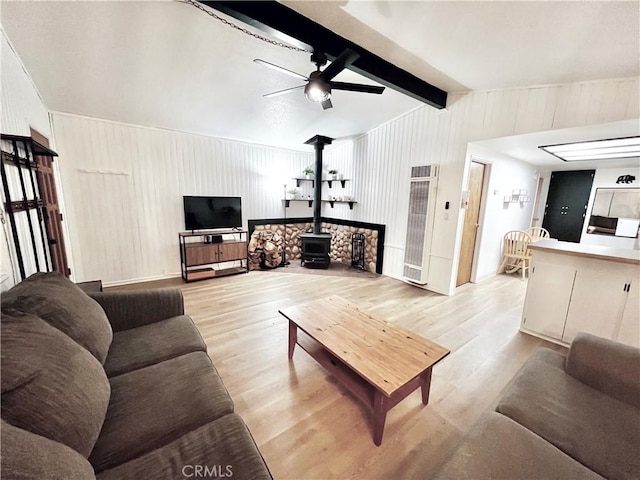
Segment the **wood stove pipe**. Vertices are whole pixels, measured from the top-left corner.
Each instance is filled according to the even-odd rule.
[[[316,135],[304,143],[314,145],[315,153],[315,173],[313,223],[313,233],[317,234],[321,233],[321,224],[320,220],[321,216],[322,175],[323,161],[323,153],[324,145],[328,145],[332,143],[332,138],[319,135]]]

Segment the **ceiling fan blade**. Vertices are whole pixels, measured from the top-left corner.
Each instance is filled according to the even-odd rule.
[[[350,65],[360,57],[358,53],[350,49],[346,49],[321,73],[321,77],[328,82],[337,75],[344,69]]]
[[[305,87],[305,85],[303,85],[299,86],[293,87],[278,91],[262,95],[264,96],[262,97],[269,98],[288,93],[294,90],[300,89]]]
[[[285,74],[304,80],[308,80],[308,77],[289,70],[279,66],[263,60],[259,59],[253,59],[254,62],[262,65]]]
[[[323,110],[325,110],[331,108],[332,108],[332,103],[330,99],[328,99],[322,102],[321,103]]]
[[[341,90],[357,92],[379,94],[383,93],[386,87],[361,84],[340,82],[330,82],[332,90]]]

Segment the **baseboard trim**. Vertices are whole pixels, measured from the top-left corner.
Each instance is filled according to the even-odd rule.
[[[118,281],[107,282],[103,282],[104,288],[111,287],[121,286],[154,281],[170,279],[179,277],[182,275],[179,273],[171,273],[173,274],[160,275],[147,277],[143,277],[135,279],[130,279]]]

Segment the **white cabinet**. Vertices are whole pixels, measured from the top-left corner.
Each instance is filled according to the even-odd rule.
[[[577,334],[582,331],[606,338],[613,338],[615,329],[627,299],[626,285],[628,284],[627,265],[601,263],[596,269],[582,267],[577,271],[562,340],[570,344]]]
[[[637,346],[640,344],[640,281],[637,277],[628,283],[627,291],[628,293],[625,306],[620,319],[619,328],[614,329],[614,339],[622,343]]]
[[[532,266],[525,301],[521,326],[521,330],[564,345],[570,344],[579,332],[585,332],[635,346],[640,346],[640,291],[639,265],[625,261],[620,262],[608,259],[543,250],[533,250]]]
[[[557,265],[550,263],[538,262],[531,270],[525,301],[524,314],[522,320],[522,326],[546,336],[558,339],[562,338],[574,280],[577,270],[571,266]]]

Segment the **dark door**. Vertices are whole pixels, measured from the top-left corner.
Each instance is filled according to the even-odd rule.
[[[552,172],[542,227],[549,231],[552,238],[564,241],[579,243],[585,218],[595,170],[584,170],[580,171]]]
[[[68,277],[71,273],[68,265],[64,241],[62,221],[62,214],[59,208],[54,173],[53,164],[54,158],[51,156],[35,155],[35,159],[37,164],[37,178],[41,199],[44,203],[46,212],[45,219],[45,223],[52,263],[53,271],[59,272]],[[35,141],[48,148],[49,144],[48,139],[35,130],[31,128],[31,136]]]

